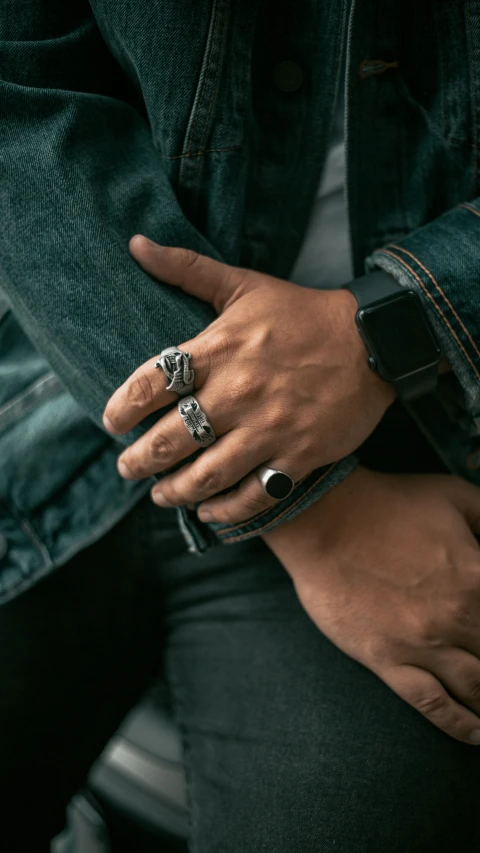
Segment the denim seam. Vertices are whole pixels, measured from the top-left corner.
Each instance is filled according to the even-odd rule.
[[[444,299],[446,303],[472,345],[476,353],[480,357],[480,352],[473,338],[463,322],[461,318],[433,275],[420,261],[413,253],[401,246],[392,244],[391,248],[395,249],[404,253],[411,257],[426,274],[430,279],[438,291]]]
[[[475,209],[474,207],[467,203],[463,203],[458,206],[469,211],[478,217],[480,217],[480,212]]]
[[[162,158],[170,160],[174,160],[179,159],[190,157],[201,157],[208,154],[215,153],[220,153],[241,150],[241,145],[231,146],[231,147],[207,149],[203,151],[198,151],[192,153],[188,152],[176,155],[171,155],[161,154]]]
[[[42,403],[64,390],[62,385],[56,374],[50,372],[40,377],[19,394],[14,397],[9,399],[0,409],[0,430],[4,431],[9,426],[13,423],[17,423],[21,417],[30,412]]]
[[[208,124],[210,115],[217,91],[220,77],[219,68],[221,59],[223,55],[224,43],[228,14],[226,6],[223,12],[223,25],[220,38],[219,51],[219,56],[217,64],[214,83],[208,107],[207,113],[199,146],[201,148],[205,141],[206,134],[208,131]],[[196,191],[200,175],[200,170],[199,168],[201,160],[197,157],[192,183],[192,191]],[[207,74],[210,67],[214,44],[214,33],[212,39],[212,49],[209,60],[209,65],[207,70]],[[217,8],[221,1],[217,0]]]
[[[442,29],[440,22],[439,14],[434,14],[433,19],[433,25],[435,30],[441,65],[442,78],[440,87],[441,91],[443,122],[443,128],[444,136],[448,144],[448,139],[450,135],[449,119],[449,112],[447,108],[446,97],[446,86],[447,74],[445,58],[445,47]]]
[[[194,827],[196,804],[196,800],[193,796],[193,786],[192,749],[189,730],[184,720],[185,712],[185,705],[181,689],[181,682],[178,678],[174,665],[168,657],[165,669],[165,680],[172,705],[173,717],[179,732],[185,767],[185,789],[187,804],[187,825],[188,847],[191,853],[195,853],[198,848]]]
[[[206,72],[203,81],[198,104],[196,106],[196,112],[193,124],[190,131],[188,143],[187,156],[190,156],[191,149],[200,112],[206,87],[208,73],[211,64],[215,41],[215,37],[217,26],[219,13],[218,12],[218,0],[215,1],[213,12],[215,19],[213,25],[213,29],[208,58]]]
[[[302,495],[298,497],[296,501],[283,510],[283,512],[276,516],[264,526],[256,529],[253,531],[242,534],[236,537],[231,537],[227,539],[222,539],[223,542],[230,543],[236,542],[253,535],[257,535],[270,528],[272,524],[275,524],[294,508],[321,482],[325,479],[325,477],[333,471],[337,464],[338,463],[333,463]]]
[[[477,130],[477,121],[478,117],[476,84],[473,41],[471,13],[471,0],[467,1],[467,24],[469,45],[471,82],[472,92],[472,121],[475,147],[474,148],[475,153],[474,157],[473,180],[473,192],[476,193],[478,170],[478,160],[477,147],[478,143]]]
[[[446,325],[472,368],[477,378],[480,380],[480,374],[474,363],[468,354],[466,350],[445,314],[435,300],[422,280],[406,261],[387,249],[383,249],[379,252],[390,256],[403,265],[414,277],[441,316]]]
[[[359,68],[359,74],[362,79],[366,79],[373,76],[377,76],[384,73],[389,70],[394,69],[398,69],[399,65],[399,61],[386,62],[385,60],[377,59],[365,59],[361,61]]]
[[[3,497],[2,502],[10,516],[16,521],[19,527],[31,542],[35,550],[42,560],[42,565],[33,571],[34,574],[51,569],[54,563],[51,553],[40,537],[32,521],[23,515],[12,502]],[[23,578],[29,580],[33,572],[24,570],[21,566],[19,568]]]

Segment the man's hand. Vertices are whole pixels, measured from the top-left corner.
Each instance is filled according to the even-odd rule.
[[[130,242],[131,253],[149,274],[212,304],[220,316],[196,338],[187,342],[169,341],[192,354],[191,365],[195,371],[195,395],[213,427],[218,440],[195,461],[169,475],[153,488],[152,495],[161,506],[199,503],[243,481],[237,489],[206,502],[199,513],[201,518],[229,523],[243,520],[274,503],[263,491],[253,472],[261,463],[285,471],[297,482],[317,467],[338,460],[357,448],[373,430],[394,398],[393,390],[368,368],[366,352],[355,326],[356,299],[347,291],[314,291],[244,269],[233,268],[186,250],[161,247],[138,235]],[[165,471],[198,449],[174,409],[120,456],[119,472],[127,478],[139,479]],[[159,354],[152,353],[152,360],[143,365],[114,393],[105,410],[105,427],[115,433],[127,432],[147,416],[177,399],[177,395],[167,391],[164,373],[154,366]]]
[[[383,475],[360,469],[296,518],[263,537],[292,576],[302,606],[322,632],[342,650],[377,674],[392,690],[450,736],[471,744],[480,744],[480,550],[473,532],[480,532],[480,490],[455,477],[440,475]]]

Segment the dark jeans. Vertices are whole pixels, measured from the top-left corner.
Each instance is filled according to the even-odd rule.
[[[147,498],[105,537],[34,588],[0,610],[0,810],[0,849],[6,853],[36,853],[61,828],[68,798],[83,784],[89,767],[151,679],[165,672],[183,733],[190,783],[191,817],[191,849],[197,853],[342,853],[469,853],[480,849],[480,750],[456,742],[425,721],[369,671],[344,655],[315,628],[298,604],[290,578],[261,541],[219,547],[202,558],[187,554],[173,512],[156,509]],[[386,461],[382,458],[384,441],[371,440],[363,452],[373,465],[396,467],[439,468],[439,463],[414,433],[398,423],[390,428]]]

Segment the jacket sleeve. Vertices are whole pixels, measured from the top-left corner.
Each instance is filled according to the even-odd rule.
[[[161,153],[155,148],[147,119],[133,97],[125,97],[126,81],[101,37],[88,3],[40,3],[27,0],[0,22],[0,214],[0,287],[4,290],[18,321],[78,402],[100,427],[103,410],[112,393],[138,365],[167,347],[197,335],[214,317],[211,307],[177,290],[154,282],[129,256],[128,239],[138,231],[161,243],[184,246],[218,259],[218,252],[184,216],[164,169]],[[353,468],[353,459],[312,473],[286,501],[249,523],[224,532],[218,526],[208,529],[198,521],[195,534],[202,540],[256,535],[300,511]],[[154,421],[148,419],[124,439],[129,444]]]
[[[474,422],[480,424],[480,198],[459,205],[422,227],[415,230],[396,244],[390,244],[374,252],[367,261],[368,269],[379,267],[395,277],[399,283],[414,290],[422,300],[446,357],[463,391],[464,405]]]

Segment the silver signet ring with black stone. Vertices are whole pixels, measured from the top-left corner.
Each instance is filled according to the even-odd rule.
[[[280,500],[284,499],[290,495],[294,488],[295,484],[294,480],[288,475],[282,471],[264,466],[262,466],[257,469],[256,473],[264,491],[268,496],[276,500]]]
[[[194,370],[190,368],[190,361],[191,357],[190,353],[184,352],[175,347],[168,347],[162,351],[155,365],[163,370],[168,382],[165,390],[171,390],[175,392],[181,397],[192,394],[194,386]]]
[[[208,447],[216,441],[216,437],[214,431],[205,414],[195,397],[191,395],[180,400],[177,406],[180,414],[186,427],[197,444],[202,447]]]

